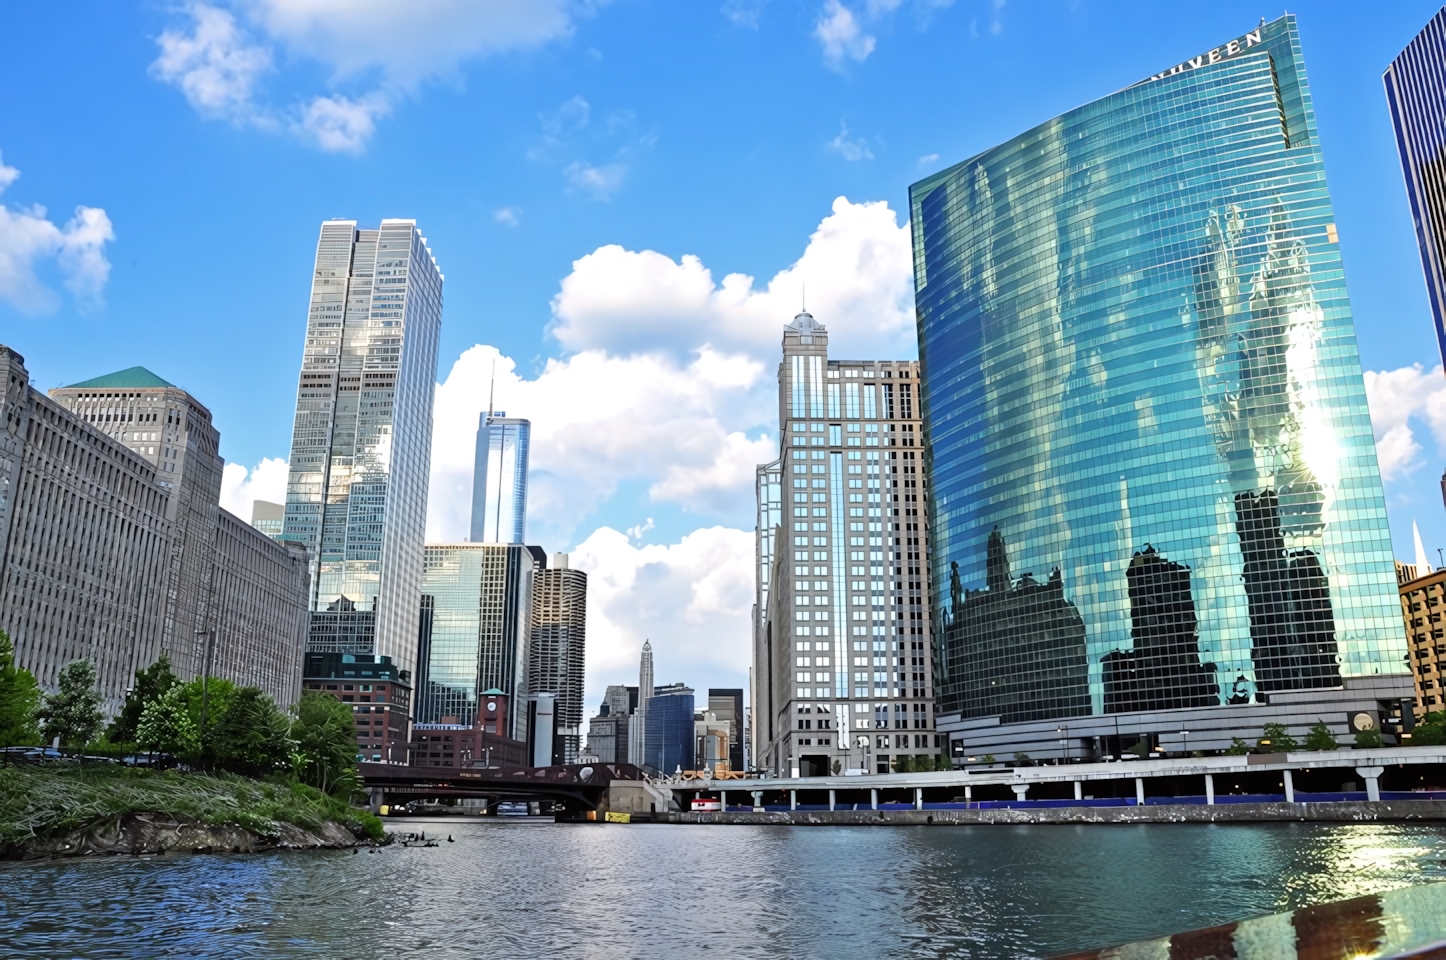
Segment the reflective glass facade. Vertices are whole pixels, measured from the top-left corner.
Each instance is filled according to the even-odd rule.
[[[939,711],[1009,722],[1264,703],[1274,692],[1347,687],[1353,678],[1407,673],[1386,517],[1336,232],[1294,18],[1283,17],[1126,89],[1072,111],[913,186],[911,193],[924,416],[932,460],[932,579]]]
[[[1446,8],[1442,9],[1387,68],[1383,77],[1421,255],[1428,292],[1442,355],[1446,359]]]
[[[474,469],[474,483],[470,538],[473,543],[523,543],[525,536],[527,477],[530,440],[530,420],[507,418],[499,413],[482,415],[477,436]]]
[[[292,443],[283,539],[304,543],[311,558],[312,611],[318,648],[335,649],[336,617],[345,612],[350,619],[341,631],[353,637],[353,652],[372,652],[392,657],[399,669],[412,671],[417,636],[437,348],[441,320],[443,277],[413,220],[383,220],[378,230],[358,230],[355,221],[333,220],[322,225],[317,252]]]

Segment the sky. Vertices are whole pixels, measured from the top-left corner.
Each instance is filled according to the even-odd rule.
[[[213,411],[227,465],[222,504],[248,518],[252,499],[282,500],[316,236],[323,219],[416,218],[446,276],[427,535],[435,542],[465,537],[475,428],[495,367],[497,407],[534,423],[528,539],[590,572],[587,700],[594,705],[608,682],[635,682],[639,648],[652,639],[658,680],[708,688],[746,685],[753,592],[753,467],[776,456],[776,368],[782,330],[804,297],[841,358],[916,357],[906,199],[910,182],[1222,42],[1283,11],[1227,0],[1205,4],[992,0],[214,0],[207,2],[5,4],[0,25],[0,341],[23,353],[35,386],[46,389],[138,364],[189,390]],[[1440,475],[1446,454],[1446,389],[1379,74],[1438,8],[1412,0],[1370,6],[1297,1],[1297,14],[1337,218],[1397,555],[1411,560],[1414,520],[1433,559],[1446,540]]]

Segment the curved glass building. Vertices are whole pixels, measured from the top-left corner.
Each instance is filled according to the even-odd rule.
[[[1333,214],[1294,18],[1286,16],[1022,134],[911,187],[923,410],[932,459],[932,577],[940,728],[950,729],[956,752],[1072,756],[1229,747],[1232,735],[1254,741],[1266,721],[1308,726],[1323,718],[1342,736],[1356,713],[1388,713],[1412,692],[1386,516]]]

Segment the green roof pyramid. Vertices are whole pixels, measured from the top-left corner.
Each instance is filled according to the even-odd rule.
[[[136,366],[71,385],[70,388],[92,388],[96,389],[109,388],[123,389],[130,388],[163,388],[176,386],[159,377],[144,367]]]

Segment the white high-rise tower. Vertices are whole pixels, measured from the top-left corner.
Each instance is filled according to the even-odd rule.
[[[306,544],[311,561],[311,648],[320,650],[370,652],[390,656],[399,667],[411,671],[417,644],[437,348],[441,322],[443,276],[414,220],[388,219],[376,230],[358,229],[355,221],[333,220],[322,224],[315,265],[303,364],[299,380],[283,538]]]
[[[502,411],[489,411],[482,414],[477,434],[470,539],[473,543],[523,543],[525,535],[527,479],[531,424],[527,419],[507,418]]]

